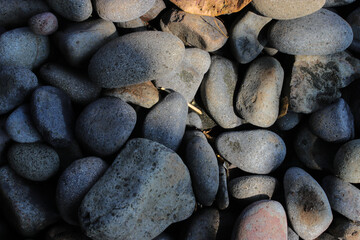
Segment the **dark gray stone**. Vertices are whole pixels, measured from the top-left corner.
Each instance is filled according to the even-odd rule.
[[[192,189],[190,175],[186,167],[179,156],[169,148],[150,140],[137,138],[129,141],[106,172],[86,195],[80,207],[79,216],[81,226],[87,236],[94,240],[105,240],[126,239],[130,240],[145,239],[151,239],[159,235],[171,224],[189,218],[195,208],[195,200]]]
[[[186,152],[186,164],[190,172],[191,177],[194,188],[195,197],[199,203],[205,206],[211,206],[215,199],[216,195],[219,185],[219,172],[216,155],[210,144],[207,141],[207,140],[201,137],[194,137],[187,143]]]
[[[56,193],[56,199],[57,207],[62,218],[68,223],[74,225],[78,225],[78,209],[83,199],[86,194],[96,182],[103,174],[106,170],[108,166],[102,159],[94,157],[89,157],[81,159],[75,161],[69,166],[65,170],[61,175],[58,182]]]
[[[318,183],[310,175],[300,168],[292,167],[286,171],[283,182],[287,212],[290,221],[296,233],[303,239],[314,239],[324,232],[329,226],[333,218],[329,201],[324,191]]]
[[[90,79],[101,87],[108,88],[116,88],[149,81],[160,78],[170,73],[179,67],[183,59],[185,48],[181,40],[171,34],[158,31],[145,31],[127,34],[111,41],[97,51],[90,61],[88,69]]]
[[[146,117],[144,121],[143,130],[143,136],[147,138],[165,145],[175,151],[179,146],[183,137],[185,131],[187,115],[188,109],[186,101],[182,95],[176,92],[174,92],[167,95],[163,100],[153,107]]]
[[[326,2],[324,6],[325,7],[332,7],[343,6],[349,4],[350,4],[356,1],[357,0],[326,0]]]
[[[190,224],[186,232],[185,240],[215,240],[216,238],[220,223],[220,215],[218,209],[209,208],[207,209],[202,209],[197,212],[192,218],[190,222]]]
[[[290,111],[288,111],[288,113],[284,116],[276,120],[275,124],[281,131],[288,131],[292,129],[298,125],[300,121],[302,116],[301,114]]]
[[[223,210],[229,207],[229,197],[227,179],[227,172],[226,168],[222,165],[219,164],[219,188],[217,192],[216,199],[218,209]]]
[[[87,19],[91,16],[93,10],[91,0],[70,0],[66,1],[58,0],[47,0],[48,3],[53,10],[60,15],[65,18],[72,21],[79,22],[83,21]]]
[[[30,18],[28,22],[29,27],[35,34],[42,35],[50,35],[57,31],[58,27],[58,22],[57,18],[53,13],[49,12],[44,12],[35,15]]]
[[[31,94],[34,89],[38,86],[38,80],[35,74],[26,68],[5,66],[7,67],[0,68],[0,114],[7,113],[23,102],[27,96]]]
[[[335,156],[334,163],[334,172],[336,176],[347,182],[354,183],[360,183],[360,139],[356,139],[348,142],[341,146]]]
[[[100,94],[101,88],[93,83],[89,81],[88,77],[80,72],[74,70],[58,64],[51,63],[47,63],[40,68],[40,76],[42,80],[49,84],[62,90],[67,93],[71,100],[76,103],[82,104],[86,104],[93,101],[98,98]]]
[[[153,239],[154,240],[174,240],[171,236],[166,233],[163,233]]]
[[[11,141],[11,140],[7,134],[4,130],[0,128],[0,165],[3,165],[6,161],[7,159],[5,155],[5,150],[7,146]]]
[[[135,110],[129,105],[120,99],[109,97],[105,97],[97,100],[88,105],[79,116],[76,123],[76,134],[79,141],[90,151],[100,156],[107,156],[116,153],[125,143],[129,137],[135,126],[137,118]]]
[[[60,89],[50,86],[43,86],[36,89],[33,93],[31,101],[31,112],[35,125],[45,141],[46,141],[56,148],[68,147],[74,139],[73,133],[74,117],[71,101],[67,94]]]
[[[8,160],[9,164],[14,171],[21,176],[29,180],[36,181],[45,181],[56,174],[59,169],[60,165],[60,160],[58,155],[54,149],[44,144],[40,143],[17,143],[12,145],[8,151]]]
[[[63,170],[67,167],[74,161],[80,159],[84,157],[82,150],[80,147],[79,142],[74,139],[69,146],[62,148],[55,148],[55,150],[58,154],[60,159],[60,169]]]
[[[350,13],[346,19],[346,20],[350,25],[352,28],[354,34],[354,38],[351,45],[350,45],[349,49],[354,51],[358,53],[360,53],[360,8],[356,8],[353,12]],[[353,0],[349,0],[351,1]]]
[[[286,153],[286,147],[284,141],[276,134],[267,130],[252,130],[248,131],[225,132],[219,135],[216,139],[216,147],[220,155],[225,159],[244,171],[257,174],[268,174],[277,168],[284,160]]]
[[[20,143],[30,143],[37,142],[42,140],[41,136],[37,130],[31,118],[30,111],[30,107],[27,103],[19,107],[11,113],[8,117],[6,121],[5,128],[7,133],[10,137],[13,140]]]
[[[182,141],[185,143],[189,142],[192,138],[199,137],[203,138],[204,140],[208,140],[207,139],[204,133],[198,130],[186,130]]]
[[[360,222],[354,222],[346,218],[340,216],[335,218],[334,219],[328,230],[328,232],[338,239],[351,240],[356,240],[360,238]]]

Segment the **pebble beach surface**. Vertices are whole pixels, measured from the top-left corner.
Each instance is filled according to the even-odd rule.
[[[224,1],[216,1],[210,10],[199,1],[173,0],[0,0],[0,240],[278,240],[319,240],[323,239],[360,240],[360,0],[280,0]],[[246,6],[239,11],[219,16],[208,14],[218,9],[227,10],[235,1]]]

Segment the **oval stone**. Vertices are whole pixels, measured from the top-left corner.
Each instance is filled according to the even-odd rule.
[[[57,18],[53,13],[49,12],[46,12],[35,15],[29,19],[28,23],[29,27],[35,34],[42,35],[48,35],[52,34],[57,31],[58,27],[58,22]]]
[[[276,169],[284,160],[286,153],[286,147],[284,141],[276,134],[267,130],[250,130],[248,131],[227,132],[219,135],[216,140],[216,147],[221,156],[242,170],[250,173],[259,174],[267,174]]]
[[[348,142],[341,146],[335,156],[334,163],[334,171],[336,176],[347,182],[356,183],[360,183],[360,139],[356,139]]]
[[[65,18],[71,21],[79,22],[83,21],[87,19],[91,16],[93,10],[91,0],[69,0],[65,1],[59,0],[47,0],[48,3],[53,10],[60,15]]]
[[[183,60],[185,49],[184,45],[180,39],[169,33],[157,31],[144,31],[127,34],[111,41],[98,50],[91,60],[88,69],[90,79],[103,88],[115,88],[153,80],[162,77],[178,68]]]
[[[353,33],[349,24],[337,14],[325,9],[322,9],[312,14],[304,17],[291,20],[278,21],[273,25],[269,31],[269,44],[277,49],[281,52],[293,55],[327,55],[342,51],[349,47],[353,39]]]

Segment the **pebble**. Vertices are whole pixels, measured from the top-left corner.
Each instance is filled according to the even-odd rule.
[[[307,167],[311,169],[318,170],[332,170],[333,168],[332,164],[332,160],[336,150],[334,148],[331,144],[324,141],[317,136],[313,134],[307,126],[302,126],[298,131],[295,137],[294,142],[294,148],[296,155],[303,164]]]
[[[187,117],[186,126],[190,127],[194,127],[198,129],[202,129],[203,127],[202,122],[200,117],[197,113],[193,112],[189,112],[191,113],[188,113]]]
[[[9,164],[14,171],[19,175],[29,180],[36,181],[45,181],[56,174],[59,169],[60,164],[60,160],[58,155],[54,149],[44,144],[40,143],[16,143],[11,146],[8,152],[8,160]]]
[[[252,0],[252,4],[256,10],[265,16],[275,19],[279,20],[283,20],[294,19],[306,16],[311,14],[317,11],[323,7],[326,1],[327,0],[304,0],[295,2],[291,0],[275,0],[271,1],[265,0]]]
[[[120,99],[111,97],[104,97],[97,100],[88,105],[80,114],[76,122],[75,132],[78,139],[85,148],[99,156],[106,156],[118,152],[128,139],[134,128],[137,120],[137,116],[135,110],[129,105]]]
[[[54,63],[47,63],[40,68],[39,75],[44,82],[58,88],[62,90],[66,93],[74,103],[83,104],[87,104],[93,101],[98,98],[100,94],[101,88],[89,81],[88,77],[80,72],[62,65]]]
[[[354,183],[360,183],[360,139],[356,139],[348,142],[341,146],[337,152],[334,159],[334,172],[336,176],[347,182]]]
[[[290,109],[295,112],[308,114],[321,109],[334,102],[341,97],[340,89],[345,87],[355,80],[360,77],[360,61],[356,58],[345,52],[341,52],[335,54],[324,56],[296,56],[291,75],[290,90]]]
[[[320,10],[307,16],[291,20],[278,21],[273,25],[269,31],[269,44],[277,49],[281,52],[293,55],[327,55],[343,51],[350,46],[353,38],[353,33],[349,24],[337,14],[325,9],[320,9]]]
[[[198,130],[186,130],[182,141],[185,143],[190,142],[192,138],[199,137],[205,139],[203,140],[207,140],[207,139],[204,133]]]
[[[87,236],[94,240],[131,239],[152,239],[164,231],[170,224],[187,219],[192,215],[195,205],[195,200],[192,189],[190,175],[182,160],[175,152],[161,144],[145,139],[137,138],[129,141],[106,172],[89,191],[82,202],[79,211],[79,217],[81,226]]]
[[[217,192],[216,198],[217,206],[219,210],[224,210],[229,207],[229,197],[227,179],[227,171],[223,165],[219,164],[219,188]]]
[[[148,82],[141,83],[119,88],[109,89],[104,89],[103,91],[103,95],[111,97],[116,97],[128,103],[134,104],[146,108],[152,108],[159,100],[159,92],[152,82],[148,80]]]
[[[48,37],[35,34],[27,27],[20,28],[16,28],[8,31],[4,33],[0,36],[0,65],[17,66],[32,69],[37,67],[41,65],[48,57],[50,53],[50,43]]]
[[[135,19],[130,21],[122,22],[117,22],[115,25],[120,28],[133,29],[139,30],[142,31],[146,31],[148,23],[141,18],[137,18]]]
[[[28,19],[33,16],[40,13],[49,11],[49,8],[45,1],[41,0],[14,0],[10,1],[4,0],[0,0],[0,26],[7,27],[16,27],[25,25]]]
[[[204,77],[204,75],[208,70],[211,63],[211,59],[209,53],[203,50],[196,48],[190,48],[185,50],[184,58],[182,63],[179,68],[174,71],[168,75],[161,78],[155,80],[156,87],[161,88],[161,87],[172,90],[178,92],[184,96],[187,102],[191,102],[195,95]]]
[[[240,169],[246,172],[257,174],[268,174],[277,168],[284,160],[286,153],[286,147],[284,141],[276,134],[270,131],[258,129],[256,130],[226,132],[219,135],[215,140],[216,147],[220,155]]]
[[[249,202],[253,202],[266,199],[271,199],[275,191],[278,186],[278,181],[274,178],[270,176],[260,175],[253,175],[249,176],[244,176],[235,178],[229,181],[229,191],[232,197],[237,199],[246,200]]]
[[[351,26],[353,31],[354,37],[353,41],[349,48],[349,49],[354,51],[358,53],[360,52],[360,8],[356,8],[353,12],[350,13],[346,19],[346,20],[350,25]]]
[[[6,218],[13,226],[18,231],[16,232],[24,236],[33,236],[42,230],[58,221],[58,217],[56,210],[51,201],[51,197],[45,192],[43,188],[23,179],[7,166],[0,167],[0,193],[2,200],[3,198],[2,205],[3,209],[6,209]]]
[[[288,228],[288,240],[299,240],[299,236],[289,227]]]
[[[31,100],[31,113],[35,126],[42,136],[44,140],[56,148],[60,148],[69,146],[74,138],[73,132],[74,118],[74,113],[72,107],[71,101],[67,94],[60,89],[50,86],[41,86],[33,92]]]
[[[148,22],[155,19],[166,7],[165,2],[162,0],[155,0],[155,2],[150,10],[149,10],[139,18],[143,19],[143,20]]]
[[[300,168],[292,167],[286,171],[283,182],[287,212],[290,221],[296,233],[303,239],[314,239],[324,232],[329,226],[333,218],[329,202],[324,191],[318,183],[310,175]]]
[[[65,169],[59,178],[56,191],[56,199],[57,207],[62,218],[64,220],[68,223],[74,225],[78,225],[78,209],[83,199],[86,194],[96,182],[104,173],[108,166],[106,162],[99,158],[95,157],[87,157],[75,161]]]
[[[277,119],[279,114],[280,96],[283,84],[284,75],[284,71],[279,62],[274,57],[261,57],[252,62],[249,67],[242,83],[241,88],[236,98],[236,109],[245,120],[253,125],[265,128],[274,124]]]
[[[233,100],[235,92],[236,85],[238,80],[238,70],[237,65],[233,62],[225,58],[220,56],[215,55],[211,57],[211,64],[210,68],[208,72],[205,76],[202,82],[200,90],[202,99],[206,109],[219,126],[226,129],[230,129],[239,126],[243,123],[242,119],[237,116],[234,110],[234,105]]]
[[[126,0],[119,0],[115,2],[111,0],[94,0],[94,6],[98,14],[102,19],[113,22],[124,22],[133,20],[140,17],[152,8],[155,3],[155,0],[134,0],[130,1]]]
[[[264,48],[266,44],[266,39],[263,37],[259,37],[259,34],[263,27],[273,19],[261,16],[249,10],[242,18],[240,18],[235,22],[230,34],[230,44],[233,51],[232,52],[237,61],[242,64],[250,63],[252,61],[261,53]]]
[[[328,230],[332,235],[338,239],[351,240],[358,240],[360,237],[360,222],[354,222],[348,219],[341,217],[336,217],[338,218],[334,218],[334,220],[330,226]]]
[[[180,65],[184,56],[185,48],[180,39],[173,35],[168,33],[157,31],[144,31],[127,34],[113,40],[100,48],[92,58],[89,65],[88,70],[90,78],[93,82],[104,88],[116,88],[144,82],[160,78],[177,69]]]
[[[178,37],[183,41],[186,46],[199,48],[209,52],[213,52],[219,49],[224,46],[227,40],[227,32],[226,28],[222,22],[218,19],[214,17],[198,15],[189,13],[175,9],[172,9],[164,14],[160,20],[160,24],[162,31],[171,33]]]
[[[345,182],[338,178],[333,176],[328,176],[322,179],[322,185],[326,193],[330,203],[332,209],[344,216],[353,221],[360,221],[360,190],[353,185],[349,183]]]
[[[324,6],[325,7],[334,7],[347,5],[352,3],[356,1],[357,0],[326,0],[326,2]]]
[[[214,151],[208,141],[200,137],[193,137],[187,144],[185,152],[186,159],[185,163],[189,170],[191,177],[195,195],[196,198],[199,203],[205,206],[211,206],[215,199],[219,186],[219,170],[216,156]]]
[[[96,52],[99,49],[104,45],[118,36],[114,23],[100,19],[91,20],[79,23],[74,23],[70,25],[70,26],[59,31],[55,35],[58,47],[62,54],[66,59],[68,63],[72,66],[78,67],[87,64],[89,60]]]
[[[296,127],[300,122],[302,116],[301,114],[290,111],[288,111],[286,115],[276,120],[275,125],[282,131],[288,131]]]
[[[4,114],[9,112],[15,108],[23,102],[32,92],[38,85],[38,80],[35,74],[31,71],[25,68],[11,66],[7,66],[0,68],[0,114]]]
[[[190,224],[186,232],[185,240],[216,240],[218,230],[220,223],[220,215],[218,210],[213,208],[208,208],[206,209],[202,209],[193,216],[190,221]]]
[[[29,27],[33,32],[34,33],[40,35],[50,35],[57,31],[58,27],[58,22],[57,18],[53,13],[49,12],[43,12],[45,13],[40,13],[30,18],[28,22]]]
[[[272,239],[283,240],[287,240],[287,220],[285,211],[283,207],[280,203],[276,201],[266,200],[261,200],[263,201],[258,201],[250,205],[244,209],[236,221],[233,231],[232,235],[232,239],[235,240],[250,239],[255,240]]]
[[[90,17],[92,13],[93,9],[92,5],[91,0],[71,0],[67,1],[57,0],[47,0],[48,3],[53,10],[58,14],[67,19],[71,21],[78,22],[80,22],[84,21]]]
[[[186,122],[188,109],[186,101],[184,97],[180,93],[174,92],[167,95],[163,100],[153,107],[146,117],[143,124],[143,136],[148,139],[158,142],[175,151],[177,150],[181,142],[185,132]]]
[[[354,119],[349,106],[341,97],[338,101],[318,111],[311,114],[309,120],[309,125],[314,134],[318,136],[322,139],[328,142],[345,142],[351,139],[353,139],[355,134]]]

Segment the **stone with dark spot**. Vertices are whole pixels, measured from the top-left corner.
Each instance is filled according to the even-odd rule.
[[[287,240],[287,220],[285,211],[283,207],[279,202],[270,200],[261,200],[263,201],[258,201],[250,205],[243,210],[234,225],[234,228],[232,234],[232,240],[241,240],[246,239],[259,240],[268,239]]]
[[[35,34],[42,35],[50,35],[57,31],[58,27],[58,21],[56,17],[53,13],[49,12],[43,12],[45,13],[40,13],[36,15],[35,15],[29,19],[28,24],[30,28]]]
[[[186,235],[184,239],[185,240],[214,240],[216,239],[220,223],[220,215],[218,210],[213,208],[205,208],[207,209],[202,209],[192,216],[189,226],[186,231]]]
[[[162,16],[160,23],[162,31],[169,32],[180,38],[184,43],[185,45],[202,49],[206,51],[211,52],[215,51],[219,49],[226,43],[227,39],[227,31],[223,23],[218,19],[214,17],[197,15],[189,13],[175,9],[171,9]]]
[[[191,216],[195,207],[195,199],[193,194],[189,172],[180,157],[170,149],[161,144],[145,139],[137,138],[129,141],[106,172],[89,191],[82,202],[79,211],[80,224],[86,235],[94,240],[105,240],[124,239],[133,240],[154,238],[164,231],[170,224],[184,220]]]
[[[330,205],[326,195],[324,191],[318,183],[310,175],[300,168],[292,167],[286,171],[283,182],[287,213],[294,230],[302,239],[314,239],[324,232],[329,226],[333,218]]]
[[[334,159],[334,172],[336,176],[347,182],[356,183],[360,183],[360,139],[356,139],[348,142],[341,146],[337,152]]]
[[[276,134],[270,131],[258,129],[260,130],[237,131],[221,133],[216,139],[216,147],[220,155],[240,169],[247,172],[257,174],[268,174],[277,168],[284,160],[286,153],[286,147],[284,141]]]
[[[48,3],[53,10],[60,15],[65,18],[71,21],[79,22],[83,21],[87,19],[91,16],[93,9],[92,5],[91,0],[70,0],[66,1],[58,0],[47,0]]]

